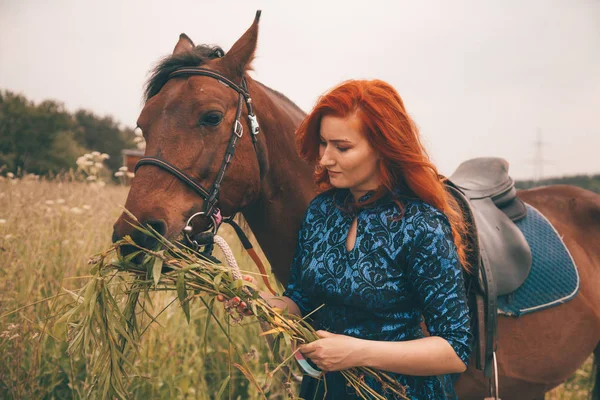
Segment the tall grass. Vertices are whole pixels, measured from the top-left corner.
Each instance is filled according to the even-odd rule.
[[[109,247],[113,224],[120,213],[127,194],[128,187],[108,185],[104,187],[58,178],[52,181],[40,181],[32,179],[0,179],[0,316],[0,399],[61,399],[82,398],[89,388],[90,379],[85,360],[68,357],[66,343],[60,339],[63,327],[53,326],[54,318],[72,298],[60,295],[62,287],[73,289],[81,287],[89,270],[88,257]],[[191,320],[189,324],[178,306],[167,308],[142,337],[141,352],[135,364],[140,375],[133,378],[131,389],[134,399],[214,399],[221,392],[222,398],[243,399],[261,399],[256,389],[228,360],[231,354],[233,361],[239,363],[220,327],[214,321],[209,323],[206,308],[196,304],[191,310]],[[244,321],[241,326],[230,327],[233,340],[261,384],[268,381],[267,374],[279,363],[270,358],[258,324]],[[547,399],[587,399],[585,389],[591,373],[591,360],[562,387],[555,389]],[[242,269],[253,269],[252,264],[231,232],[224,227],[220,233],[231,243]],[[296,384],[283,384],[273,378],[268,394],[269,399],[286,398],[288,393],[298,393]],[[154,309],[157,313],[174,299],[174,295],[161,294],[152,297]],[[233,378],[223,385],[230,373]]]
[[[127,195],[128,188],[108,185],[104,187],[77,182],[62,181],[2,180],[0,186],[0,311],[0,356],[4,362],[0,364],[0,397],[9,399],[40,398],[70,399],[84,397],[90,381],[85,360],[70,359],[60,331],[64,327],[53,327],[53,319],[71,299],[69,295],[57,297],[62,287],[74,289],[82,286],[89,271],[88,257],[109,247],[112,229]],[[166,309],[142,337],[141,352],[136,365],[139,375],[133,378],[132,391],[135,398],[171,398],[214,399],[223,386],[222,398],[253,399],[261,397],[240,371],[230,366],[228,359],[233,353],[232,362],[241,364],[217,323],[209,322],[206,308],[198,305],[193,306],[190,325],[177,305]],[[232,339],[261,383],[267,382],[267,375],[279,362],[270,358],[258,324],[243,321],[242,326],[230,326]],[[252,262],[225,226],[220,233],[230,242],[242,267],[251,268]],[[286,390],[296,392],[296,388],[283,385],[275,376],[270,387],[269,398],[285,398]],[[154,311],[159,312],[174,299],[174,295],[160,294],[152,297]],[[227,386],[222,384],[230,373],[232,377]]]

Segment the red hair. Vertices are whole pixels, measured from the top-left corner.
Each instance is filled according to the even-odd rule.
[[[421,141],[418,129],[406,111],[401,97],[393,87],[380,80],[351,80],[342,83],[320,97],[314,108],[299,126],[296,139],[298,151],[302,158],[315,165],[315,180],[321,190],[332,189],[327,170],[319,165],[319,152],[321,119],[326,115],[344,118],[354,116],[358,117],[362,126],[361,130],[371,146],[380,156],[379,171],[382,185],[378,189],[367,201],[351,205],[355,207],[366,207],[396,189],[400,189],[402,194],[420,199],[445,214],[451,225],[453,237],[462,266],[468,270],[466,242],[467,228],[458,203],[445,188],[443,180],[432,163]],[[402,202],[395,200],[402,212]]]

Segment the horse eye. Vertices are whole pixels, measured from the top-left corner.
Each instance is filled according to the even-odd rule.
[[[218,112],[211,112],[204,114],[201,118],[200,123],[201,125],[212,126],[216,126],[220,124],[223,118],[223,117],[222,113]]]

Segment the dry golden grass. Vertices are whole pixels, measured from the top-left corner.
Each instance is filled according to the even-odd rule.
[[[89,271],[88,257],[109,247],[113,224],[121,211],[119,206],[124,204],[128,188],[109,185],[102,187],[79,182],[64,181],[10,180],[0,180],[0,313],[0,356],[4,362],[0,364],[0,392],[3,398],[13,399],[42,398],[82,398],[89,381],[85,360],[68,357],[65,343],[53,337],[52,320],[62,312],[68,297],[55,297],[63,287],[72,289],[80,287]],[[216,397],[225,378],[231,373],[232,379],[222,397],[245,399],[260,398],[255,389],[238,370],[229,371],[229,344],[216,324],[207,324],[207,308],[193,306],[190,325],[178,307],[170,307],[158,318],[161,325],[153,324],[142,338],[142,352],[135,363],[141,375],[133,380],[132,393],[134,398],[174,398],[207,399]],[[259,376],[264,375],[277,364],[268,354],[258,324],[246,324],[230,329],[235,342]],[[585,399],[586,380],[590,380],[591,360],[565,384],[550,393],[547,399]],[[226,231],[221,235],[228,236],[242,268],[250,268],[251,262],[231,233]],[[268,398],[285,398],[287,390],[297,393],[297,386],[288,387],[274,382]],[[173,300],[173,294],[153,296],[154,310],[159,310]]]

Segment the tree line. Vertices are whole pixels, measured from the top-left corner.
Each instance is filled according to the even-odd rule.
[[[577,186],[600,194],[600,174],[596,174],[594,175],[580,175],[559,177],[543,179],[538,181],[528,180],[517,181],[515,186],[519,189],[528,189],[540,186],[563,184]]]
[[[95,151],[107,154],[111,157],[104,162],[106,166],[112,173],[122,166],[121,149],[136,148],[134,141],[135,135],[133,129],[122,126],[110,116],[99,116],[88,110],[80,109],[72,113],[66,110],[62,103],[52,100],[46,100],[36,104],[20,94],[5,90],[0,90],[0,167],[2,175],[10,172],[19,175],[30,173],[46,176],[55,175],[76,167],[77,158],[88,152]]]

